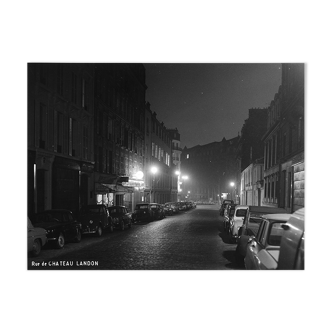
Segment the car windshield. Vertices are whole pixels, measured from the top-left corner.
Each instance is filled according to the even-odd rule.
[[[236,216],[239,217],[245,217],[246,215],[247,210],[245,209],[238,209],[236,213]]]
[[[284,223],[276,222],[271,225],[269,234],[267,239],[267,243],[274,246],[280,246],[282,236],[283,232],[283,228],[280,226]]]
[[[148,209],[148,205],[136,205],[135,209],[138,210],[143,210]]]
[[[110,208],[109,211],[110,214],[116,214],[121,212],[122,211],[118,208]]]
[[[88,206],[87,207],[83,207],[81,211],[82,214],[99,214],[100,212],[100,207],[96,207]]]
[[[62,213],[60,212],[53,211],[51,212],[46,212],[38,214],[35,218],[34,223],[39,223],[51,221],[62,221]]]

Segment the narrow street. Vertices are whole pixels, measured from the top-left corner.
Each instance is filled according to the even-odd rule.
[[[112,233],[104,233],[102,237],[90,236],[83,236],[81,243],[67,243],[62,250],[47,248],[43,249],[40,256],[36,258],[28,257],[28,269],[70,269],[145,270],[227,270],[242,269],[235,262],[235,244],[229,243],[222,229],[222,219],[219,215],[218,205],[198,205],[197,208],[171,216],[149,223],[143,223],[133,224],[132,228],[122,232],[118,230]]]

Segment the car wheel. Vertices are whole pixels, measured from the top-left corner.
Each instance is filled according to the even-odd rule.
[[[121,231],[124,231],[125,229],[125,225],[123,220],[122,219],[120,227]]]
[[[100,237],[102,236],[103,231],[101,226],[100,225],[97,227],[96,234],[99,238]]]
[[[39,239],[35,239],[33,243],[33,247],[31,253],[33,257],[35,257],[39,255],[41,251],[41,249],[42,247]]]
[[[81,241],[82,235],[81,230],[78,230],[78,232],[75,238],[75,242],[78,243]]]
[[[244,264],[244,257],[242,257],[239,253],[238,248],[236,248],[235,255],[236,263],[241,266],[245,265]]]
[[[60,249],[64,247],[65,243],[65,239],[63,234],[61,233],[60,233],[57,240],[56,245],[57,248]]]

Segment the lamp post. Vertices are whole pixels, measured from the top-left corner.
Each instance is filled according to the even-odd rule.
[[[235,203],[235,197],[236,187],[234,182],[231,182],[230,185],[232,188],[231,194],[231,198]]]
[[[188,175],[183,175],[182,178],[184,180],[183,184],[186,184],[184,183],[189,179]],[[183,192],[185,192],[185,185],[183,187]],[[184,197],[187,198],[187,195]]]
[[[155,175],[158,171],[158,168],[156,166],[152,166],[151,168],[151,172],[153,176],[152,178],[152,182],[150,190],[150,203],[152,203],[155,199],[154,185],[155,179]],[[154,194],[154,199],[152,202],[152,191]]]

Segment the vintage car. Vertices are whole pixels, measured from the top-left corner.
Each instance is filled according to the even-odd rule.
[[[27,218],[28,226],[27,230],[28,230],[27,240],[28,248],[28,252],[34,257],[38,256],[39,255],[41,251],[43,246],[47,243],[47,238],[46,231],[44,228],[40,228],[34,227],[29,218]]]
[[[235,208],[234,215],[232,219],[230,220],[229,231],[231,238],[236,240],[238,236],[238,231],[244,222],[244,221],[249,209],[249,206],[247,205],[237,205]]]
[[[223,201],[219,210],[219,214],[222,216],[224,216],[224,212],[227,205],[228,204],[234,204],[234,202],[235,201],[226,199],[224,200]]]
[[[103,231],[109,229],[111,225],[109,218],[109,214],[106,206],[102,204],[93,204],[87,205],[82,207],[79,214],[79,220],[82,225],[82,234],[95,234],[100,237],[103,233]]]
[[[230,223],[232,219],[234,216],[235,209],[236,205],[234,204],[227,204],[225,209],[224,211],[223,226],[225,231],[228,232],[229,232]]]
[[[171,206],[169,207],[173,210],[173,214],[179,213],[179,207],[177,203],[178,202],[169,202],[165,203],[166,208],[167,206]]]
[[[153,221],[159,219],[159,220],[164,218],[165,216],[165,212],[161,204],[155,203],[140,203],[136,205],[135,209],[132,215],[132,218],[134,222],[142,221],[146,221],[148,222]]]
[[[280,250],[278,264],[278,270],[304,270],[304,244],[305,240],[304,221],[304,207],[303,209],[298,210],[292,214],[287,223],[282,225],[282,227],[284,230],[281,241],[280,246]]]
[[[154,216],[154,220],[158,219],[159,220],[164,219],[166,215],[164,209],[162,205],[157,203],[151,203],[151,208],[153,212]]]
[[[164,205],[163,203],[163,208],[166,216],[167,215],[171,216],[175,213],[174,210],[173,205],[172,207],[171,203],[165,203]]]
[[[33,225],[39,227],[44,228],[47,233],[47,239],[49,243],[53,243],[56,247],[60,249],[64,247],[65,243],[71,241],[76,242],[80,242],[82,233],[82,227],[81,223],[77,222],[70,210],[60,209],[53,209],[51,210],[46,210],[43,212],[36,214],[33,220]]]
[[[111,222],[110,229],[112,232],[113,228],[117,228],[123,231],[127,226],[128,230],[132,225],[132,220],[131,213],[129,213],[127,208],[124,206],[110,206],[112,207],[108,207],[109,217]]]
[[[248,212],[243,223],[240,227],[238,231],[237,243],[236,252],[236,258],[237,262],[242,264],[245,256],[249,237],[253,236],[257,236],[258,229],[262,220],[262,215],[269,214],[286,213],[286,210],[282,208],[278,208],[265,206],[249,206]]]
[[[153,211],[150,203],[138,203],[140,204],[136,204],[134,212],[133,211],[132,218],[133,222],[145,221],[149,222],[154,220],[155,219],[154,214],[154,209]]]
[[[244,261],[245,268],[249,270],[266,270],[277,269],[280,249],[280,245],[283,232],[282,225],[287,222],[291,215],[286,213],[281,214],[273,214],[263,215],[257,234],[257,236],[252,236],[249,238]]]

